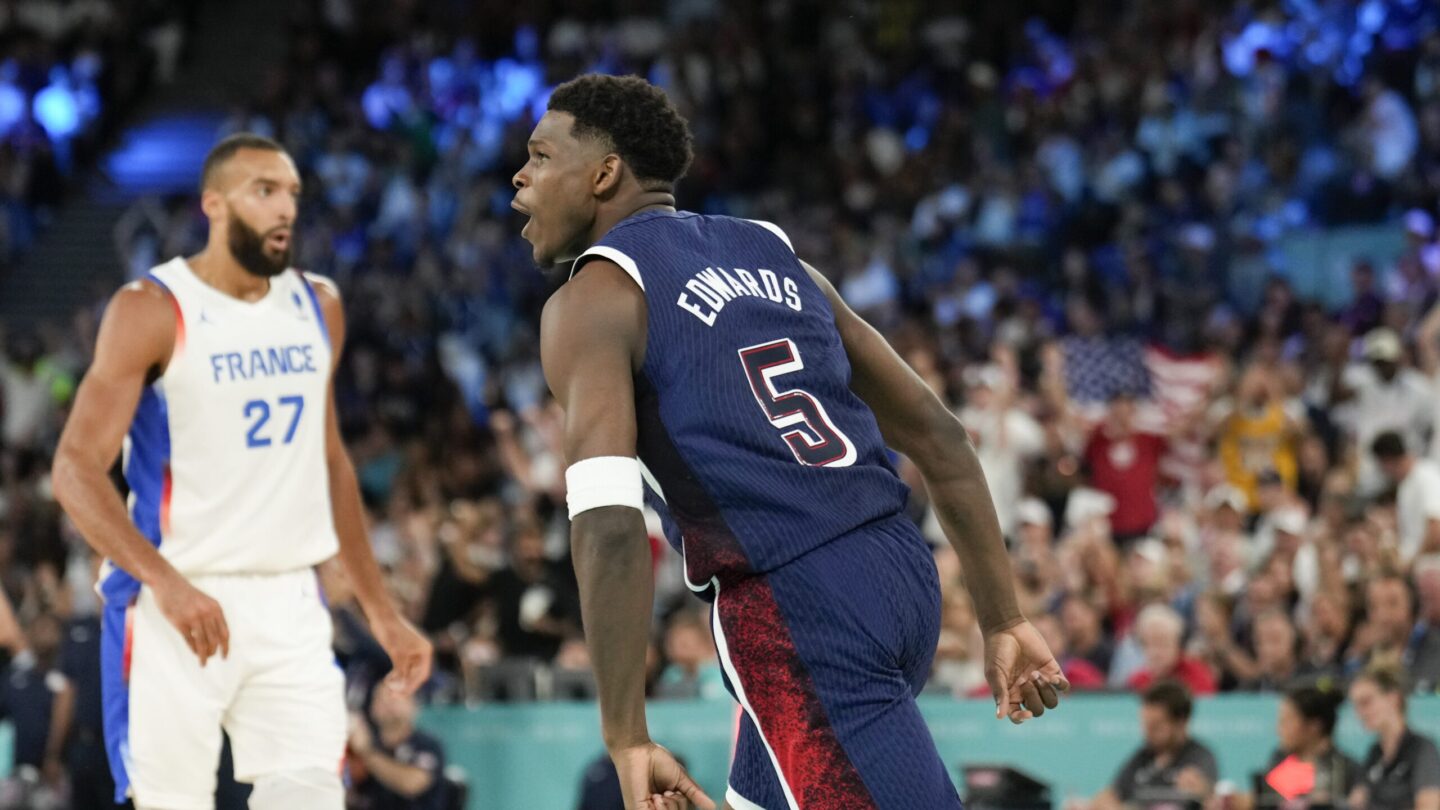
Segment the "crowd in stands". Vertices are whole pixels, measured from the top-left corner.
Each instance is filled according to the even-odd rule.
[[[1178,679],[1193,693],[1339,688],[1370,666],[1394,664],[1415,691],[1440,691],[1440,184],[1440,9],[1401,0],[1330,2],[1052,4],[1051,17],[1028,19],[1002,7],[942,14],[924,4],[760,3],[739,10],[712,0],[673,0],[626,19],[518,13],[511,3],[397,4],[332,0],[301,13],[288,62],[225,126],[280,138],[305,177],[296,265],[336,278],[345,296],[351,334],[336,389],[342,425],[361,478],[375,547],[396,598],[437,643],[437,673],[424,696],[435,701],[566,699],[593,695],[568,549],[559,414],[539,372],[538,309],[562,276],[536,271],[509,204],[528,133],[551,87],[585,69],[640,73],[663,85],[693,124],[698,157],[679,194],[682,208],[774,220],[959,414],[979,452],[1012,553],[1019,592],[1077,689],[1145,690]],[[100,301],[65,323],[9,333],[0,393],[0,583],[20,617],[7,646],[18,653],[49,615],[74,623],[94,612],[93,559],[47,495],[48,457],[92,342]],[[658,621],[649,664],[655,698],[709,696],[723,691],[706,622],[654,524]],[[943,627],[929,692],[965,697],[985,694],[981,640],[956,556],[946,547],[914,469],[897,462],[913,489],[910,513],[934,543],[944,586]],[[117,242],[130,274],[198,247],[206,225],[192,197],[138,202]],[[1387,249],[1354,257],[1337,285],[1331,268],[1294,263],[1285,240],[1367,225]],[[342,661],[356,683],[368,684],[385,665],[335,571],[327,572]]]
[[[14,0],[0,4],[0,277],[32,245],[64,199],[79,168],[87,164],[114,133],[121,114],[157,84],[173,80],[193,21],[194,4],[179,4],[153,0]]]

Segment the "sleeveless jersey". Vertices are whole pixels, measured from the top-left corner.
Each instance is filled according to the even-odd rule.
[[[782,230],[768,223],[682,212],[646,212],[622,221],[576,260],[574,273],[595,257],[614,261],[643,289],[649,313],[644,365],[635,380],[639,454],[654,505],[665,520],[668,538],[685,556],[687,580],[694,590],[705,592],[713,581],[769,571],[855,529],[902,512],[909,491],[892,468],[873,413],[849,388],[851,369],[826,296],[805,271]]]
[[[166,290],[176,311],[175,348],[162,376],[145,388],[123,447],[123,470],[130,490],[128,505],[133,523],[183,575],[277,573],[313,566],[334,555],[339,549],[331,512],[325,447],[327,406],[332,352],[323,315],[310,279],[292,269],[272,278],[269,292],[260,300],[247,303],[214,289],[198,278],[182,257],[153,269],[148,279]],[[107,564],[101,590],[108,600],[126,600],[138,593],[139,583],[125,571]]]

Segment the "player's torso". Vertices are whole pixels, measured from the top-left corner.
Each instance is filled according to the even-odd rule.
[[[901,511],[907,492],[890,465],[872,413],[849,389],[850,367],[826,296],[807,274],[780,232],[745,220],[680,213],[660,213],[635,216],[610,231],[590,253],[632,267],[647,298],[648,322],[645,364],[636,381],[640,456],[682,534],[692,583],[724,572],[766,571],[867,523]]]
[[[295,270],[272,278],[270,292],[260,301],[244,302],[213,289],[196,277],[181,258],[156,268],[150,278],[166,287],[177,310],[177,343],[163,375],[145,391],[126,445],[126,475],[131,484],[131,514],[142,531],[160,543],[162,553],[183,573],[278,572],[312,565],[332,555],[337,546],[331,517],[325,449],[327,400],[332,351],[313,287]]]

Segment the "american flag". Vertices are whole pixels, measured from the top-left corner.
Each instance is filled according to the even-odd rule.
[[[1150,393],[1150,378],[1145,366],[1142,344],[1133,338],[1090,337],[1070,336],[1062,340],[1067,390],[1071,399],[1082,406],[1108,402],[1117,394],[1129,394],[1138,399],[1144,399]]]
[[[1159,430],[1171,436],[1168,452],[1161,462],[1161,471],[1167,478],[1184,483],[1192,482],[1206,461],[1206,448],[1202,442],[1174,432],[1177,426],[1182,425],[1208,404],[1212,392],[1221,381],[1225,371],[1224,361],[1217,355],[1210,353],[1179,355],[1159,346],[1145,347],[1143,359],[1150,378],[1154,416],[1159,424]]]

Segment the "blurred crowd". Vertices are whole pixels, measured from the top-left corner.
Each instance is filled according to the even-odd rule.
[[[337,278],[346,299],[351,334],[336,389],[342,426],[358,468],[376,550],[397,599],[435,641],[440,660],[427,700],[480,701],[590,698],[594,692],[569,560],[559,416],[538,368],[537,312],[560,277],[535,270],[509,204],[526,137],[550,87],[582,70],[635,71],[664,86],[693,124],[697,158],[680,191],[682,208],[774,220],[946,400],[970,430],[994,495],[1024,604],[1079,689],[1143,690],[1176,679],[1195,692],[1329,688],[1375,664],[1401,668],[1408,690],[1440,691],[1440,237],[1440,9],[1408,0],[1039,4],[1041,18],[1003,7],[955,12],[921,3],[768,2],[737,9],[712,0],[639,3],[635,14],[520,11],[509,3],[431,4],[333,0],[297,4],[290,55],[228,119],[225,129],[275,135],[292,151],[305,180],[296,265]],[[48,456],[88,357],[101,301],[65,322],[9,332],[0,392],[0,582],[19,616],[8,645],[19,667],[52,616],[74,627],[94,613],[92,558],[47,495]],[[658,598],[649,674],[655,698],[723,694],[705,615],[652,522]],[[911,513],[934,543],[945,589],[943,630],[929,691],[963,697],[985,693],[981,640],[958,561],[940,534],[914,469],[898,461],[913,490]],[[115,234],[130,275],[199,246],[206,226],[193,197],[139,200]],[[1362,223],[1403,244],[1395,258],[1356,256],[1347,289],[1309,297],[1315,267],[1286,265],[1284,238]],[[341,658],[361,696],[385,665],[336,571],[327,572]],[[1231,269],[1243,262],[1269,273],[1259,301],[1244,296]]]
[[[131,106],[153,86],[173,80],[193,23],[193,5],[153,0],[9,0],[0,4],[0,277],[34,242],[40,231],[50,223],[78,170],[96,156],[101,146],[114,134],[119,111]]]

